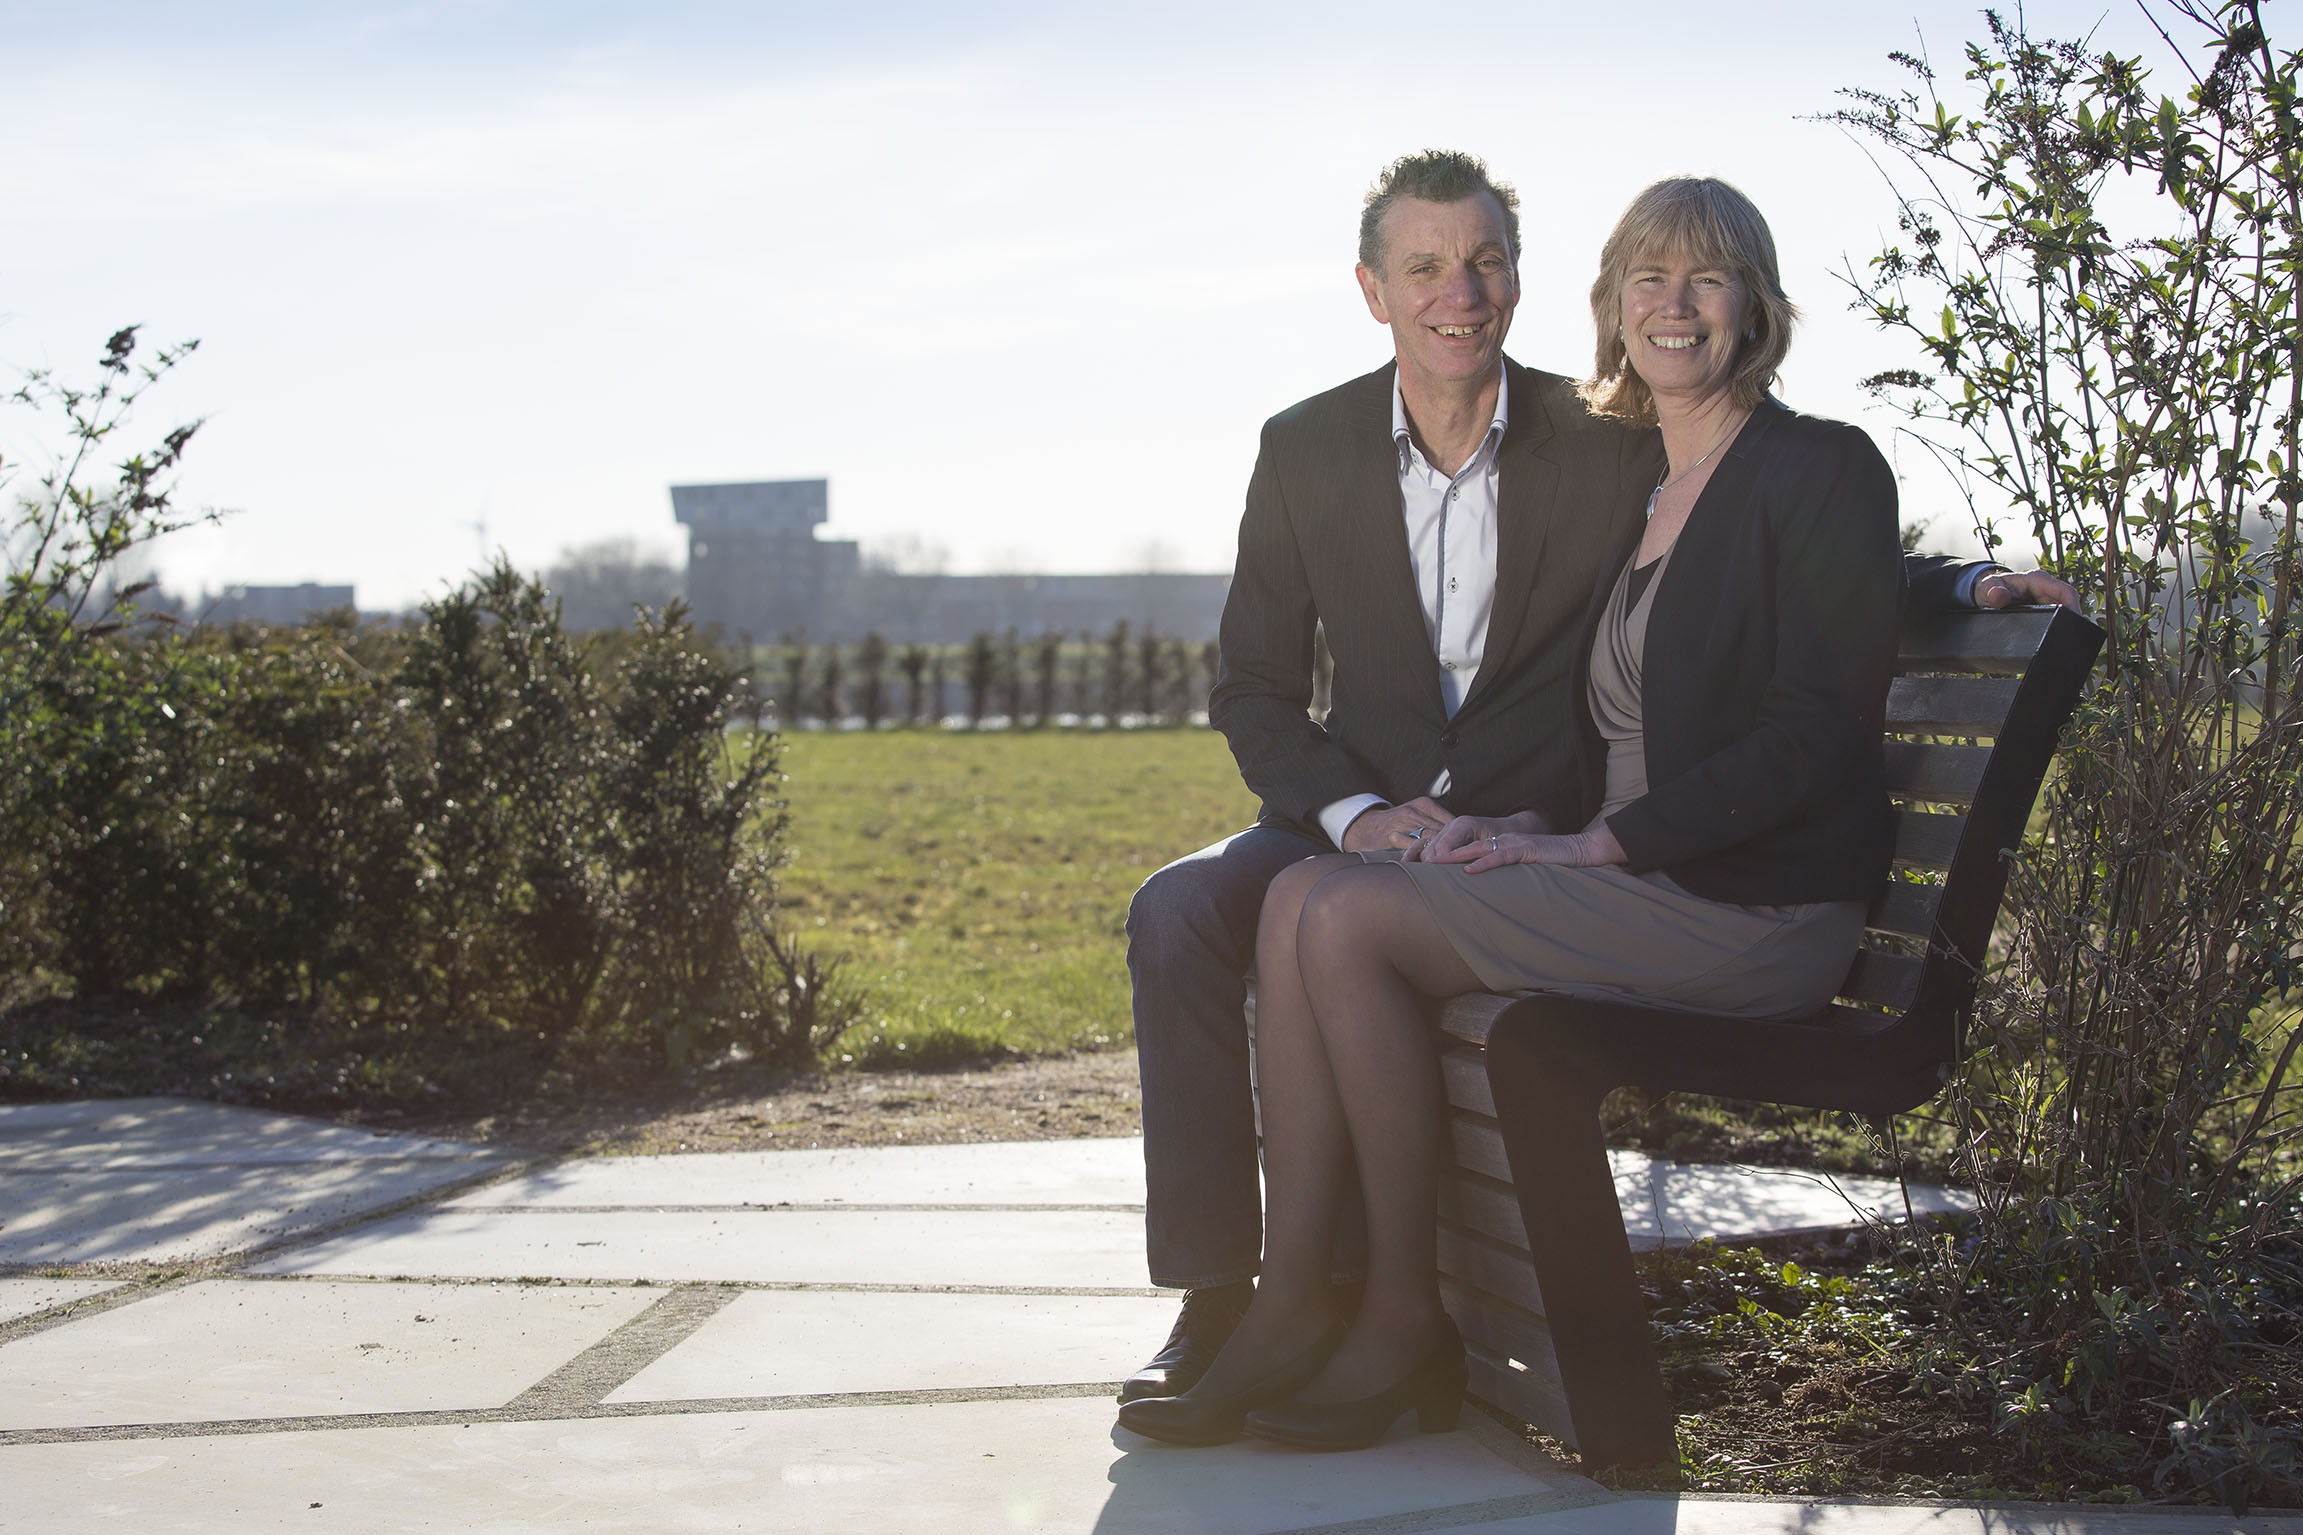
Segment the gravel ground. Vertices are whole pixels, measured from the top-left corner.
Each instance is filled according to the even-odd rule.
[[[840,1072],[751,1089],[713,1084],[684,1090],[592,1099],[477,1115],[389,1116],[365,1120],[382,1127],[537,1151],[648,1154],[1132,1136],[1141,1133],[1136,1058],[1133,1049],[1028,1059],[944,1072]]]

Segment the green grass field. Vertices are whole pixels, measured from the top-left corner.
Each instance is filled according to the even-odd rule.
[[[785,737],[790,859],[781,876],[785,922],[811,947],[847,958],[842,980],[866,1004],[861,1020],[837,1051],[865,1064],[940,1063],[1006,1048],[1028,1053],[1119,1045],[1130,1037],[1124,927],[1128,901],[1143,878],[1172,858],[1249,824],[1255,809],[1220,736],[1206,729],[1111,732],[802,732]]]

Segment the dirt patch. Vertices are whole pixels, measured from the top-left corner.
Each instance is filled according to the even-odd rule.
[[[1136,1059],[1133,1049],[1044,1057],[937,1072],[844,1071],[766,1084],[707,1083],[626,1095],[601,1095],[490,1111],[422,1115],[389,1112],[354,1117],[374,1126],[538,1152],[629,1154],[796,1149],[1132,1136],[1142,1133]]]

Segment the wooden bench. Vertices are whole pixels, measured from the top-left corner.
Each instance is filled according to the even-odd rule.
[[[1671,1463],[1675,1432],[1601,1134],[1599,1102],[1614,1087],[1634,1086],[1883,1116],[1906,1111],[1933,1097],[1962,1053],[1964,1027],[2006,879],[2005,851],[2018,845],[2061,729],[2080,695],[2103,635],[2091,622],[2060,609],[1934,615],[1907,625],[1888,707],[1887,772],[1899,819],[1895,880],[1870,911],[1867,936],[1835,1004],[1808,1022],[1764,1023],[1548,996],[1455,998],[1441,1011],[1454,1162],[1441,1178],[1442,1291],[1470,1349],[1471,1393],[1577,1447],[1588,1465]]]

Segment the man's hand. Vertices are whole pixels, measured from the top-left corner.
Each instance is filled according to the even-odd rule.
[[[2006,571],[1990,573],[1977,580],[1971,593],[1975,602],[1981,608],[1996,609],[2019,605],[2050,605],[2078,610],[2082,605],[2079,591],[2044,571],[2021,572]]]
[[[1529,810],[1503,818],[1468,816],[1454,818],[1436,835],[1419,839],[1407,855],[1410,861],[1460,861],[1446,857],[1458,849],[1475,844],[1486,846],[1490,837],[1542,834],[1549,831],[1548,824],[1539,812]]]
[[[1356,817],[1345,830],[1341,850],[1354,853],[1389,848],[1412,848],[1417,841],[1436,832],[1451,819],[1449,812],[1426,795],[1399,806],[1373,806]]]

